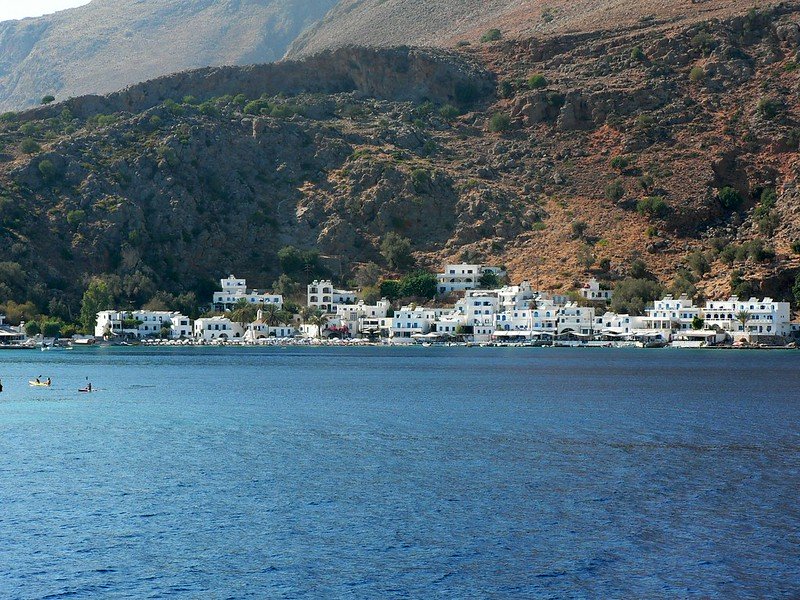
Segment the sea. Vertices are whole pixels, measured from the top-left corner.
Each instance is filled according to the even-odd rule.
[[[108,598],[459,598],[629,599],[634,598],[800,598],[800,352],[647,349],[461,348],[79,348],[71,351],[0,351],[0,599]],[[35,377],[52,377],[52,388],[29,387]],[[96,392],[78,393],[90,381]]]

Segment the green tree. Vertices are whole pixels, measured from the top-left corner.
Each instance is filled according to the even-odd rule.
[[[410,240],[401,236],[395,232],[390,232],[386,236],[381,244],[380,251],[390,268],[401,271],[410,268],[415,263],[412,253],[412,248]]]
[[[230,311],[229,317],[232,321],[241,325],[243,329],[245,328],[256,319],[258,308],[255,304],[248,302],[245,298],[240,298]]]
[[[743,331],[747,332],[747,323],[751,320],[752,314],[748,311],[744,310],[736,313],[735,316],[736,319],[742,326]]]
[[[328,316],[320,312],[318,312],[311,316],[308,321],[309,324],[317,327],[317,337],[321,338],[323,332],[327,327],[329,320]]]
[[[92,277],[82,299],[80,314],[80,321],[84,332],[90,334],[94,333],[94,328],[96,324],[97,313],[103,310],[108,310],[113,308],[115,303],[115,299],[106,281],[98,277]]]
[[[369,262],[359,266],[356,271],[355,276],[355,281],[358,286],[362,288],[366,287],[373,286],[379,281],[383,270],[375,262]]]
[[[744,200],[737,190],[729,186],[726,186],[719,190],[718,194],[718,198],[722,206],[727,210],[737,210]]]
[[[704,319],[703,319],[697,315],[695,315],[692,320],[691,326],[693,330],[697,330],[698,331],[703,329],[704,325]]]
[[[35,321],[30,321],[25,324],[25,332],[27,336],[31,337],[35,337],[41,333],[41,328],[39,322],[34,320]]]
[[[55,101],[55,97],[52,95],[45,95],[41,100],[41,104],[44,105],[48,105]]]
[[[489,290],[494,289],[501,287],[502,283],[500,279],[496,273],[488,270],[484,271],[478,281],[481,289],[485,289]]]
[[[617,283],[615,287],[611,305],[611,310],[617,313],[624,314],[639,315],[643,314],[646,305],[660,297],[663,293],[663,288],[656,282],[646,279],[626,279]]]
[[[400,296],[400,280],[382,280],[379,285],[380,295],[392,301],[397,300]]]
[[[800,306],[800,271],[796,276],[792,292],[795,300],[796,306]]]
[[[45,338],[56,338],[60,337],[63,323],[58,320],[52,319],[47,319],[42,325],[42,333]]]
[[[41,176],[44,181],[50,181],[54,180],[57,176],[57,170],[52,161],[46,159],[39,162],[38,167],[39,172]]]
[[[400,297],[409,297],[430,299],[436,296],[437,288],[437,280],[435,275],[424,271],[419,271],[407,275],[400,280],[399,293]]]

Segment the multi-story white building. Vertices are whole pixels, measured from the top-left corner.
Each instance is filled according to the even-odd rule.
[[[383,299],[372,305],[367,305],[360,301],[356,304],[343,304],[337,306],[336,317],[339,326],[346,326],[351,336],[358,336],[363,334],[374,335],[380,332],[382,324],[385,328],[385,321],[391,307],[390,303],[387,299]]]
[[[613,296],[613,291],[609,289],[603,289],[598,281],[594,278],[591,278],[579,291],[580,295],[585,299],[592,301],[601,301],[610,302]]]
[[[686,294],[676,299],[669,294],[663,298],[654,302],[653,306],[646,309],[644,316],[635,317],[631,322],[634,336],[639,337],[656,337],[666,340],[671,339],[674,332],[680,331],[684,332],[692,330],[694,318],[701,316],[701,308],[694,305],[693,301]]]
[[[437,290],[440,295],[444,295],[455,291],[462,291],[479,288],[481,278],[484,273],[491,272],[500,277],[504,277],[507,273],[499,267],[486,266],[478,264],[471,264],[461,263],[459,264],[449,264],[445,265],[444,272],[437,275]]]
[[[539,293],[533,290],[531,286],[526,280],[518,285],[510,286],[506,286],[497,290],[499,301],[499,310],[504,311],[515,309],[519,309],[528,308],[535,299],[539,298]]]
[[[705,322],[705,328],[717,326],[732,335],[738,334],[742,337],[748,338],[760,336],[791,336],[791,317],[790,304],[786,302],[777,302],[770,298],[742,300],[735,296],[731,296],[728,300],[720,301],[707,301],[701,315]]]
[[[402,307],[402,308],[396,311],[392,319],[391,334],[392,338],[399,341],[406,341],[410,342],[414,335],[421,334],[426,334],[430,332],[434,323],[440,318],[443,313],[443,309],[434,309],[421,307],[412,305]]]
[[[244,300],[250,304],[256,304],[265,305],[270,304],[275,305],[279,308],[283,306],[283,299],[282,295],[265,292],[261,292],[258,290],[248,290],[245,279],[236,278],[233,274],[228,277],[220,280],[221,291],[213,293],[213,303],[215,311],[230,311],[239,301]]]
[[[594,335],[596,320],[594,307],[590,307],[580,306],[576,303],[569,303],[558,310],[558,315],[557,332],[559,336],[566,335],[571,335],[582,338],[589,338]]]
[[[498,310],[499,300],[497,291],[477,290],[469,290],[465,292],[465,297],[456,303],[456,310],[464,316],[464,323],[467,330],[471,331],[474,341],[486,341],[495,333],[495,316]]]
[[[195,339],[204,341],[225,340],[237,340],[243,338],[246,329],[240,324],[232,321],[228,318],[223,316],[213,316],[215,317],[201,318],[194,321],[194,335]]]
[[[95,337],[129,336],[138,338],[155,337],[160,336],[163,330],[169,329],[168,337],[172,339],[187,338],[192,336],[192,324],[190,319],[178,312],[136,310],[138,311],[123,311],[107,310],[98,312],[95,329]]]
[[[326,313],[335,315],[340,305],[349,305],[357,303],[357,292],[349,290],[339,290],[334,288],[332,281],[328,280],[318,281],[316,280],[307,286],[307,303],[309,307],[315,307]]]

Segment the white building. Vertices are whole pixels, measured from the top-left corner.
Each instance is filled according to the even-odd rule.
[[[456,310],[464,316],[464,325],[475,341],[486,341],[495,333],[495,316],[498,311],[499,303],[499,297],[497,291],[488,290],[469,290],[465,292],[465,297],[456,303]]]
[[[283,299],[282,295],[263,292],[256,290],[248,290],[245,279],[236,278],[233,274],[228,277],[220,280],[221,291],[213,293],[213,303],[215,311],[230,311],[239,301],[244,300],[251,304],[259,304],[264,305],[269,304],[276,305],[280,309],[283,305]]]
[[[579,291],[581,296],[585,299],[592,301],[601,301],[610,302],[613,296],[613,291],[608,289],[603,289],[598,281],[594,278],[592,278]]]
[[[334,288],[332,281],[328,280],[318,281],[316,280],[307,286],[307,303],[309,307],[315,307],[326,313],[335,314],[340,305],[348,305],[357,303],[357,295],[355,291],[345,290],[339,290]]]
[[[576,303],[570,303],[559,309],[557,328],[557,332],[559,336],[571,335],[577,337],[587,339],[593,337],[596,323],[594,307],[590,307],[580,306]]]
[[[430,332],[433,325],[444,312],[442,309],[432,309],[411,305],[402,307],[402,308],[396,311],[392,319],[391,336],[395,341],[400,341],[411,342],[414,335],[425,334]]]
[[[531,285],[526,280],[518,285],[503,287],[497,290],[499,300],[500,310],[505,311],[513,309],[519,309],[528,308],[532,302],[538,298],[540,294],[532,289]]]
[[[0,315],[0,345],[5,344],[17,344],[26,340],[26,336],[24,330],[24,324],[22,324],[18,327],[14,327],[10,325],[5,324],[5,315]]]
[[[159,337],[164,329],[169,329],[168,338],[175,339],[192,337],[192,325],[190,319],[178,312],[136,310],[138,311],[123,311],[107,310],[98,312],[95,329],[95,337],[127,336],[136,338]]]
[[[461,291],[480,288],[480,280],[483,274],[489,272],[493,273],[499,277],[504,277],[507,273],[499,267],[484,266],[479,264],[471,264],[461,263],[459,264],[447,264],[444,269],[444,273],[437,274],[437,290],[440,295],[444,295],[456,291]]]
[[[356,304],[341,304],[337,306],[336,317],[339,327],[346,327],[350,336],[356,337],[362,335],[377,335],[386,324],[386,319],[391,306],[388,300],[383,299],[372,305],[367,305],[360,301]]]
[[[791,317],[790,304],[786,302],[777,302],[770,298],[742,300],[735,296],[731,296],[727,301],[707,301],[702,313],[706,328],[711,328],[717,326],[738,339],[743,337],[748,339],[759,336],[791,336]],[[747,317],[744,323],[739,319],[739,315]]]
[[[241,324],[233,322],[228,317],[218,316],[201,318],[194,321],[194,339],[206,341],[223,340],[237,340],[243,338],[245,331]]]

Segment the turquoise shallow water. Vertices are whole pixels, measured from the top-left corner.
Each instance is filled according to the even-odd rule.
[[[45,352],[0,352],[0,374],[6,389],[0,397],[0,598],[17,598],[797,598],[800,594],[800,353],[545,349],[85,349]],[[26,382],[37,375],[53,377],[54,389],[31,389]],[[88,376],[100,392],[89,395],[76,393]]]

